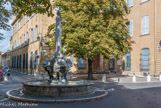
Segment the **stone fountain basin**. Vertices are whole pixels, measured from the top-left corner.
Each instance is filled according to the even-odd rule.
[[[23,83],[23,85],[22,92],[26,95],[36,96],[40,96],[41,98],[41,96],[45,97],[43,96],[50,97],[58,97],[75,96],[80,96],[93,93],[94,91],[92,87],[92,84],[91,84],[86,81],[81,80],[73,81],[68,81],[68,83],[56,82],[57,81],[49,83],[48,80],[33,80],[35,81],[30,81]]]

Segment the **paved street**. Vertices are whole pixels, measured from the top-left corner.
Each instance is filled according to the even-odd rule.
[[[24,106],[26,108],[72,108],[161,108],[161,101],[160,103],[161,97],[161,82],[156,82],[144,83],[146,82],[140,83],[134,83],[136,84],[130,83],[120,83],[110,82],[104,83],[98,82],[96,81],[94,85],[96,87],[110,91],[109,92],[109,96],[106,98],[101,100],[90,102],[75,103],[65,104],[39,104],[41,103],[36,104],[22,103],[10,100],[4,97],[6,91],[12,89],[19,88],[22,86],[22,82],[33,79],[37,79],[35,77],[21,74],[19,73],[13,73],[9,79],[9,82],[0,82],[0,108],[5,108],[5,106],[8,106],[8,108],[15,108]]]

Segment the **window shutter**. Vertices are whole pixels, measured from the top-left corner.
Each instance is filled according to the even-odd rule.
[[[39,25],[37,25],[37,37],[39,37]]]
[[[148,48],[144,48],[143,50],[142,48],[142,56],[141,61],[142,59],[141,64],[141,68],[144,69],[149,69],[149,49]]]
[[[132,38],[133,34],[133,21],[134,20],[130,21],[130,35]]]
[[[32,38],[34,42],[35,40],[35,28],[33,28]]]
[[[127,0],[127,6],[130,7],[129,0]]]
[[[28,53],[26,53],[26,69],[28,69]]]
[[[26,32],[25,34],[25,42],[26,40]]]
[[[26,22],[26,16],[24,16],[24,25]]]
[[[145,17],[143,17],[142,20],[142,34],[145,34]]]
[[[131,53],[127,53],[125,56],[126,60],[125,58],[125,68],[127,69],[131,69]]]
[[[131,6],[133,6],[133,0],[131,0]]]
[[[146,34],[150,33],[149,32],[149,16],[146,16]]]
[[[29,30],[29,43],[31,43],[31,30]]]

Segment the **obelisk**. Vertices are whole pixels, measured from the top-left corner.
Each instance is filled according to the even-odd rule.
[[[56,8],[57,12],[56,23],[56,27],[55,40],[55,57],[57,57],[61,55],[61,50],[62,46],[61,39],[61,12],[60,14],[61,9],[60,8]]]

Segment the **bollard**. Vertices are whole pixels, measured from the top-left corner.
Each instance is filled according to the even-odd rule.
[[[151,80],[151,77],[149,73],[148,72],[147,81],[148,82],[152,81]]]
[[[4,81],[8,81],[8,80],[7,76],[4,76]]]
[[[34,77],[38,76],[37,75],[37,73],[34,73]]]
[[[133,83],[136,82],[136,76],[134,72],[132,81]]]
[[[118,84],[120,81],[120,77],[118,77]]]
[[[106,82],[106,74],[103,74],[102,77],[102,82]]]

